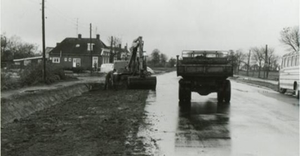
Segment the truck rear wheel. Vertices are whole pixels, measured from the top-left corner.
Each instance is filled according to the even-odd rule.
[[[223,102],[224,100],[226,103],[230,102],[231,98],[231,84],[229,80],[225,80],[224,84],[221,86],[217,93],[217,99],[219,103]]]
[[[225,91],[225,95],[224,98],[226,103],[230,102],[231,98],[231,84],[229,80],[226,80],[225,86],[225,90],[223,91]]]
[[[221,90],[220,89],[217,93],[217,99],[219,103],[223,102],[224,96],[223,95],[223,91]]]
[[[179,100],[182,101],[190,101],[191,99],[191,92],[188,87],[183,85],[184,84],[179,84]]]

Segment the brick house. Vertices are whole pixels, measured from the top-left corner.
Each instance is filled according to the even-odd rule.
[[[49,55],[49,59],[50,59],[52,63],[62,66],[64,69],[81,68],[85,69],[98,68],[100,67],[102,63],[109,63],[109,50],[105,44],[100,40],[100,35],[98,34],[97,33],[96,38],[82,38],[81,33],[80,35],[79,33],[77,38],[65,38],[61,43],[57,43],[56,47],[55,47],[50,51]]]

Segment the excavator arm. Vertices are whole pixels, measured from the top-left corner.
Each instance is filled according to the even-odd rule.
[[[130,61],[128,65],[131,74],[127,79],[127,84],[128,88],[133,89],[151,89],[155,90],[156,86],[156,77],[147,75],[146,56],[144,56],[143,45],[144,47],[144,41],[143,41],[141,36],[136,39],[133,42],[131,49],[131,56]]]

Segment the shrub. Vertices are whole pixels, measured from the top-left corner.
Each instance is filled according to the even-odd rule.
[[[12,77],[12,74],[10,73],[1,72],[1,90],[15,89],[16,88],[20,87],[20,83],[18,79]]]
[[[27,65],[25,69],[21,72],[21,83],[23,86],[26,85],[34,85],[39,83],[43,83],[43,64],[41,63],[37,64],[31,64]],[[62,68],[58,67],[51,63],[47,63],[46,66],[46,83],[49,84],[55,82],[66,79],[66,76]]]

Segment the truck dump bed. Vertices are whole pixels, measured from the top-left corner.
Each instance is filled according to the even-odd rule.
[[[227,51],[202,51],[188,50],[182,52],[182,58],[180,61],[177,56],[177,74],[178,76],[187,77],[219,77],[226,78],[230,76],[233,76],[233,73],[232,62],[229,55]]]

